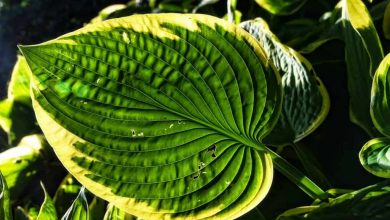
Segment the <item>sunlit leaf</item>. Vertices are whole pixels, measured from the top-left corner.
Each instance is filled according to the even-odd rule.
[[[308,0],[255,0],[258,4],[260,6],[267,10],[269,12],[273,14],[280,15],[287,15],[292,14],[301,8],[307,1]]]
[[[390,138],[390,123],[388,123],[390,118],[390,106],[388,102],[388,98],[390,94],[388,89],[389,83],[388,78],[390,75],[390,54],[388,54],[383,60],[380,64],[375,74],[373,81],[371,93],[371,116],[375,126],[380,132]]]
[[[284,99],[281,115],[276,126],[264,141],[268,144],[275,145],[282,145],[291,144],[300,140],[316,129],[324,120],[329,110],[329,98],[326,89],[321,81],[316,75],[310,63],[298,53],[292,49],[282,44],[279,40],[269,29],[267,24],[261,19],[247,21],[242,23],[241,26],[258,40],[263,47],[267,55],[282,75],[282,84],[284,91]]]
[[[33,135],[24,137],[18,145],[0,153],[0,169],[4,176],[7,181],[7,183],[12,195],[12,198],[17,198],[26,188],[30,182],[34,177],[43,167],[43,153],[50,147],[47,143],[42,135]]]
[[[107,210],[106,212],[103,220],[135,220],[138,218],[136,217],[131,215],[123,211],[116,207],[112,204],[110,203],[107,208]]]
[[[131,214],[147,219],[176,218],[234,218],[244,214],[257,205],[268,192],[272,179],[272,161],[262,140],[272,129],[278,118],[282,93],[277,72],[267,60],[260,45],[244,30],[223,20],[204,15],[155,14],[151,15],[136,15],[120,19],[113,19],[81,29],[40,45],[20,47],[33,72],[34,107],[40,125],[62,163],[89,191]]]
[[[8,220],[12,220],[12,215],[10,202],[10,198],[8,189],[6,181],[2,174],[1,169],[0,172],[0,219]]]
[[[22,56],[18,56],[17,61],[14,67],[11,75],[11,79],[9,83],[8,92],[8,99],[16,100],[17,101],[26,105],[27,106],[31,106],[30,89],[30,80],[31,72],[24,57]]]
[[[360,161],[364,168],[371,173],[377,176],[385,178],[390,178],[390,138],[376,138],[367,142],[363,147],[359,155]]]
[[[350,120],[363,128],[366,132],[372,136],[376,136],[377,132],[373,124],[369,113],[372,78],[375,72],[375,71],[383,57],[382,47],[377,33],[368,11],[364,4],[361,0],[342,0],[342,12],[343,32],[345,44],[345,54],[348,76],[348,87],[350,95]]]
[[[42,182],[41,185],[45,195],[44,201],[40,209],[38,216],[36,220],[57,220],[57,214],[53,201],[50,196],[47,192]]]
[[[85,195],[85,189],[86,188],[82,187],[78,195],[72,204],[64,215],[61,219],[62,220],[89,220],[89,214],[88,203],[87,199]]]
[[[344,194],[334,199],[330,199],[330,201],[292,209],[285,212],[278,217],[277,220],[303,219],[320,220],[334,220],[357,219],[386,220],[390,218],[390,180],[369,186],[359,190]]]

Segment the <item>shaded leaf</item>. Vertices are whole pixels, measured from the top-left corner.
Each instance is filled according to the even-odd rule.
[[[115,4],[106,7],[101,10],[96,17],[91,20],[90,23],[94,23],[103,21],[107,19],[108,17],[109,16],[115,12],[119,11],[126,8],[126,5],[124,4]]]
[[[342,14],[343,32],[345,44],[345,57],[347,66],[348,80],[348,88],[350,96],[350,117],[351,121],[363,128],[370,136],[376,136],[378,132],[376,130],[371,120],[369,113],[372,78],[376,69],[383,57],[382,47],[377,33],[368,11],[364,4],[361,0],[343,0],[342,5]]]
[[[258,43],[245,31],[225,21],[207,15],[151,14],[110,20],[87,27],[40,45],[20,47],[33,72],[34,107],[40,125],[64,166],[91,192],[129,213],[144,218],[234,218],[244,214],[257,205],[268,192],[273,175],[271,158],[261,141],[272,129],[280,112],[281,90],[278,74],[266,57]]]
[[[41,185],[45,195],[44,201],[40,209],[38,216],[36,220],[57,220],[57,213],[55,208],[54,203],[50,196],[47,192],[42,182],[41,181]]]
[[[104,215],[105,215],[105,211],[106,207],[107,206],[105,201],[95,196],[92,201],[89,205],[89,211],[91,220],[92,219],[103,219]]]
[[[220,1],[221,0],[201,0],[199,4],[192,10],[192,13],[196,13],[199,9],[205,6],[212,4],[214,4]]]
[[[87,220],[89,219],[89,215],[88,202],[85,195],[85,189],[86,188],[82,187],[78,195],[72,204],[64,215],[61,219],[62,220]]]
[[[295,143],[308,135],[316,129],[324,120],[329,110],[330,103],[328,94],[322,82],[316,75],[313,68],[309,62],[298,53],[292,49],[282,44],[274,34],[269,29],[267,24],[261,19],[247,21],[242,23],[241,26],[258,40],[263,47],[267,55],[282,75],[282,84],[284,91],[284,98],[281,117],[280,115],[277,125],[267,137],[264,142],[271,145],[285,145]]]
[[[383,23],[383,31],[385,38],[389,39],[390,41],[390,0],[387,4],[384,14]]]
[[[376,71],[373,81],[372,85],[371,96],[371,106],[370,111],[373,122],[377,129],[385,136],[390,137],[390,124],[388,123],[390,118],[390,107],[388,102],[389,92],[388,88],[389,84],[388,78],[390,75],[390,54],[388,54],[383,60]]]
[[[386,220],[390,218],[390,181],[386,181],[349,193],[347,193],[329,201],[322,203],[309,206],[294,208],[283,213],[277,218],[278,220],[299,219],[324,220],[330,219],[334,220],[359,219]]]
[[[364,145],[359,154],[359,158],[361,163],[366,170],[375,175],[381,177],[386,178],[390,178],[390,138],[376,138],[369,141]]]
[[[280,15],[289,15],[294,13],[298,10],[305,4],[307,0],[255,0],[258,4],[260,6],[267,10],[269,12],[273,14]]]
[[[12,215],[10,202],[10,198],[6,180],[3,175],[0,169],[0,219],[8,220],[12,220]]]
[[[60,216],[64,215],[67,210],[71,205],[73,201],[77,196],[81,188],[81,186],[69,173],[63,180],[60,184],[57,190],[53,199],[54,201],[58,216]]]

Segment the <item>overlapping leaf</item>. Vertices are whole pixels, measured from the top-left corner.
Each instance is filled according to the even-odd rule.
[[[156,15],[138,15],[92,25],[43,44],[21,48],[33,72],[34,108],[40,125],[64,166],[84,185],[93,193],[127,212],[146,218],[194,218],[198,219],[211,217],[232,219],[246,213],[263,199],[269,189],[272,178],[272,162],[268,153],[257,151],[265,149],[261,140],[272,130],[280,112],[281,93],[280,80],[273,66],[269,63],[259,43],[243,30],[222,20],[203,15],[160,14]]]
[[[317,203],[310,206],[299,207],[287,211],[280,215],[276,220],[286,220],[293,219],[297,220],[302,219],[328,220],[361,219],[384,220],[390,219],[390,181],[385,181],[380,183],[366,187],[362,189],[347,193],[340,196],[327,202]]]
[[[62,220],[89,220],[89,214],[88,203],[85,194],[85,189],[86,188],[82,187],[78,195],[72,204],[64,215],[61,219]]]
[[[360,161],[364,168],[371,173],[377,176],[386,178],[390,178],[390,138],[376,138],[367,142],[363,147],[359,155]]]
[[[381,44],[377,33],[368,11],[364,4],[361,0],[343,0],[341,5],[342,11],[343,32],[345,44],[345,53],[348,75],[348,87],[350,95],[350,120],[363,128],[366,132],[372,136],[374,136],[378,133],[375,129],[372,123],[369,112],[370,106],[370,94],[372,79],[376,69],[383,58],[383,53]]]
[[[316,129],[324,120],[329,110],[329,98],[326,89],[321,81],[316,75],[310,63],[298,53],[292,49],[282,44],[274,34],[269,30],[268,26],[264,20],[259,19],[243,22],[240,26],[256,38],[264,48],[265,52],[275,65],[282,75],[282,84],[284,91],[284,100],[281,115],[276,126],[265,140],[266,144],[277,145],[282,145],[291,144],[300,140]]]
[[[390,72],[390,54],[388,54],[383,60],[380,64],[375,74],[373,81],[371,93],[371,116],[375,126],[384,136],[390,137],[390,126],[389,122],[390,116],[390,107],[388,99],[390,96],[390,92],[388,88],[390,84],[389,80]]]

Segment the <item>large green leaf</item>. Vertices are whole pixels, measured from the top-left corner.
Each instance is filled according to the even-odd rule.
[[[8,189],[6,181],[2,174],[1,169],[0,172],[0,219],[5,220],[12,220],[12,216],[10,202],[10,198]]]
[[[308,0],[255,0],[258,4],[269,12],[273,14],[282,15],[288,15],[293,13],[300,9],[306,2]]]
[[[44,201],[40,209],[38,216],[36,220],[57,220],[57,213],[55,208],[54,203],[50,196],[47,192],[42,182],[41,185],[45,195]]]
[[[386,178],[390,178],[390,138],[376,138],[367,142],[363,147],[359,155],[360,161],[364,168],[371,173],[377,176]]]
[[[386,181],[369,186],[359,190],[344,194],[334,199],[330,199],[330,201],[317,204],[316,203],[310,206],[299,207],[287,211],[280,215],[276,220],[287,220],[292,219],[296,220],[300,219],[323,220],[367,219],[374,220],[386,220],[390,218],[390,181]]]
[[[269,190],[273,174],[271,157],[261,140],[271,131],[280,113],[282,91],[278,74],[266,57],[258,42],[242,29],[223,20],[203,15],[159,14],[155,15],[137,15],[92,25],[40,45],[20,47],[33,72],[34,109],[41,127],[63,165],[91,192],[129,213],[146,219],[167,218],[234,218],[244,214],[254,207],[262,200]]]
[[[64,215],[61,219],[62,220],[89,220],[89,214],[88,203],[87,199],[85,195],[85,189],[86,188],[82,187],[78,195],[72,204]]]
[[[295,143],[311,133],[323,122],[329,110],[329,97],[325,87],[321,81],[316,75],[314,70],[310,63],[297,52],[281,43],[277,37],[270,31],[265,21],[260,18],[244,22],[240,26],[254,36],[264,48],[266,54],[275,65],[282,75],[282,84],[284,91],[284,99],[281,115],[276,126],[265,140],[265,143],[273,145],[283,145]]]
[[[342,0],[342,12],[343,32],[345,44],[345,53],[348,76],[348,87],[350,95],[350,120],[363,128],[366,132],[372,136],[376,136],[377,132],[373,124],[369,113],[370,109],[370,93],[372,81],[372,77],[383,57],[382,47],[377,33],[368,11],[364,4],[361,0]]]
[[[7,181],[7,183],[12,195],[12,198],[17,198],[26,188],[30,182],[37,174],[43,167],[43,157],[45,152],[49,147],[47,143],[42,135],[33,135],[24,137],[18,145],[5,151],[0,154],[0,169],[4,176]]]
[[[389,83],[388,78],[390,75],[390,54],[388,54],[383,60],[380,64],[375,74],[373,81],[371,93],[371,106],[370,111],[373,122],[377,129],[383,134],[388,137],[390,137],[390,124],[388,123],[390,118],[390,106],[388,102],[388,98],[390,94],[390,92],[388,89]]]

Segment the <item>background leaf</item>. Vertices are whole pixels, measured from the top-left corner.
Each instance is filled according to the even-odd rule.
[[[88,220],[89,218],[89,212],[87,199],[85,195],[85,189],[86,188],[82,187],[78,195],[72,204],[64,215],[61,219],[62,220]]]
[[[382,47],[374,25],[367,9],[361,0],[343,0],[342,5],[342,14],[343,30],[345,45],[345,57],[347,66],[348,80],[348,87],[350,95],[350,120],[355,123],[365,130],[370,136],[376,136],[378,133],[373,125],[369,112],[372,78],[376,69],[383,57]]]
[[[280,82],[277,73],[267,61],[258,43],[245,31],[220,19],[203,15],[158,14],[114,19],[90,26],[41,45],[21,47],[33,73],[34,107],[40,125],[63,164],[77,179],[93,193],[129,213],[144,218],[204,218],[213,216],[217,218],[234,218],[244,214],[257,205],[264,197],[269,189],[272,178],[272,162],[268,153],[257,151],[266,147],[260,142],[272,129],[280,112],[281,93]]]
[[[311,133],[323,122],[329,110],[330,101],[326,89],[321,81],[316,75],[314,70],[310,63],[298,53],[292,49],[282,44],[274,34],[269,30],[268,26],[264,20],[258,19],[244,22],[240,26],[254,36],[263,47],[267,55],[282,75],[282,86],[284,90],[284,98],[281,117],[280,115],[277,125],[267,137],[265,143],[276,146],[281,146],[295,143]]]
[[[289,15],[294,13],[298,10],[305,4],[307,0],[255,0],[258,4],[260,6],[267,10],[269,12],[273,14],[282,15]]]
[[[36,220],[57,220],[57,213],[55,208],[54,203],[50,196],[47,192],[42,182],[41,185],[45,195],[45,198],[43,203],[40,209],[38,216]]]
[[[2,174],[1,169],[0,172],[0,219],[8,220],[12,220],[12,214],[11,209],[10,198],[8,189],[6,181]]]
[[[386,178],[390,178],[390,138],[376,138],[369,141],[365,144],[360,152],[359,157],[361,163],[366,170],[375,175],[381,177]]]

